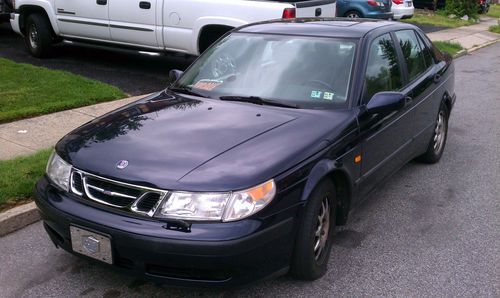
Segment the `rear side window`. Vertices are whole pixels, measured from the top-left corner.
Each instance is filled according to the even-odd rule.
[[[395,46],[390,35],[388,34],[384,34],[373,41],[370,47],[367,67],[365,75],[365,80],[364,103],[368,102],[374,94],[384,91],[394,91],[399,90],[402,86],[402,80],[400,68],[398,62],[398,58]]]
[[[401,47],[403,54],[405,60],[408,68],[409,80],[411,81],[413,80],[426,70],[425,60],[423,51],[413,30],[404,30],[395,32]]]

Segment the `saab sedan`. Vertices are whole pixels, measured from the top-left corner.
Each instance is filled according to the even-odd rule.
[[[316,280],[325,274],[335,237],[335,227],[346,224],[350,212],[379,185],[407,162],[415,159],[428,163],[438,163],[445,149],[449,117],[455,100],[453,63],[451,57],[437,50],[423,32],[413,25],[395,22],[351,19],[295,19],[264,22],[241,27],[226,35],[196,60],[184,73],[175,70],[171,72],[171,84],[168,88],[98,118],[73,131],[59,141],[48,163],[46,174],[36,185],[37,204],[42,213],[45,229],[56,246],[76,255],[159,282],[182,286],[233,286],[288,273],[300,280]]]

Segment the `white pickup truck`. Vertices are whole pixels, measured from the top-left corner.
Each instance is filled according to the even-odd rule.
[[[26,44],[31,54],[37,57],[47,56],[53,43],[66,39],[144,49],[152,51],[173,51],[194,55],[198,55],[229,30],[250,23],[281,18],[310,17],[335,17],[336,0],[297,0],[293,1],[275,0],[15,0],[15,11],[11,16],[11,25],[14,31],[25,36]]]

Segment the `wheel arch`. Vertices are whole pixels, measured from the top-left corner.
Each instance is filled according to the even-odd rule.
[[[352,199],[353,191],[353,185],[351,176],[348,171],[336,162],[331,160],[322,160],[312,169],[309,175],[301,197],[301,201],[307,201],[309,197],[318,184],[327,179],[333,182],[335,186],[335,190],[337,201],[336,225],[345,225],[347,221]]]
[[[195,23],[193,27],[193,31],[192,50],[198,54],[201,54],[201,50],[200,43],[204,34],[210,31],[206,30],[217,29],[225,29],[225,33],[235,28],[248,24],[248,22],[243,21],[239,19],[228,18],[222,17],[203,17],[198,19]],[[220,35],[216,38],[219,38],[224,34]]]
[[[448,110],[448,113],[450,113],[452,109],[453,105],[452,101],[452,97],[449,95],[447,91],[443,94],[442,102],[444,102]]]
[[[58,35],[59,30],[55,16],[51,15],[46,11],[52,11],[48,7],[44,7],[43,3],[38,4],[23,4],[18,8],[18,12],[20,16],[19,24],[21,32],[25,34],[26,25],[26,21],[29,15],[37,13],[45,16],[49,21],[51,25],[53,33]]]
[[[361,19],[362,17],[363,19],[364,15],[361,10],[356,7],[351,7],[350,9],[346,10],[346,11],[343,16],[343,17],[347,17],[347,15],[351,12],[357,12]]]

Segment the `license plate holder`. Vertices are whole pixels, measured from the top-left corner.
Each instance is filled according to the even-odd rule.
[[[111,244],[111,240],[110,236],[105,235],[88,230],[74,225],[70,225],[70,231],[72,248],[75,252],[106,263],[111,264],[113,263],[113,257]]]

